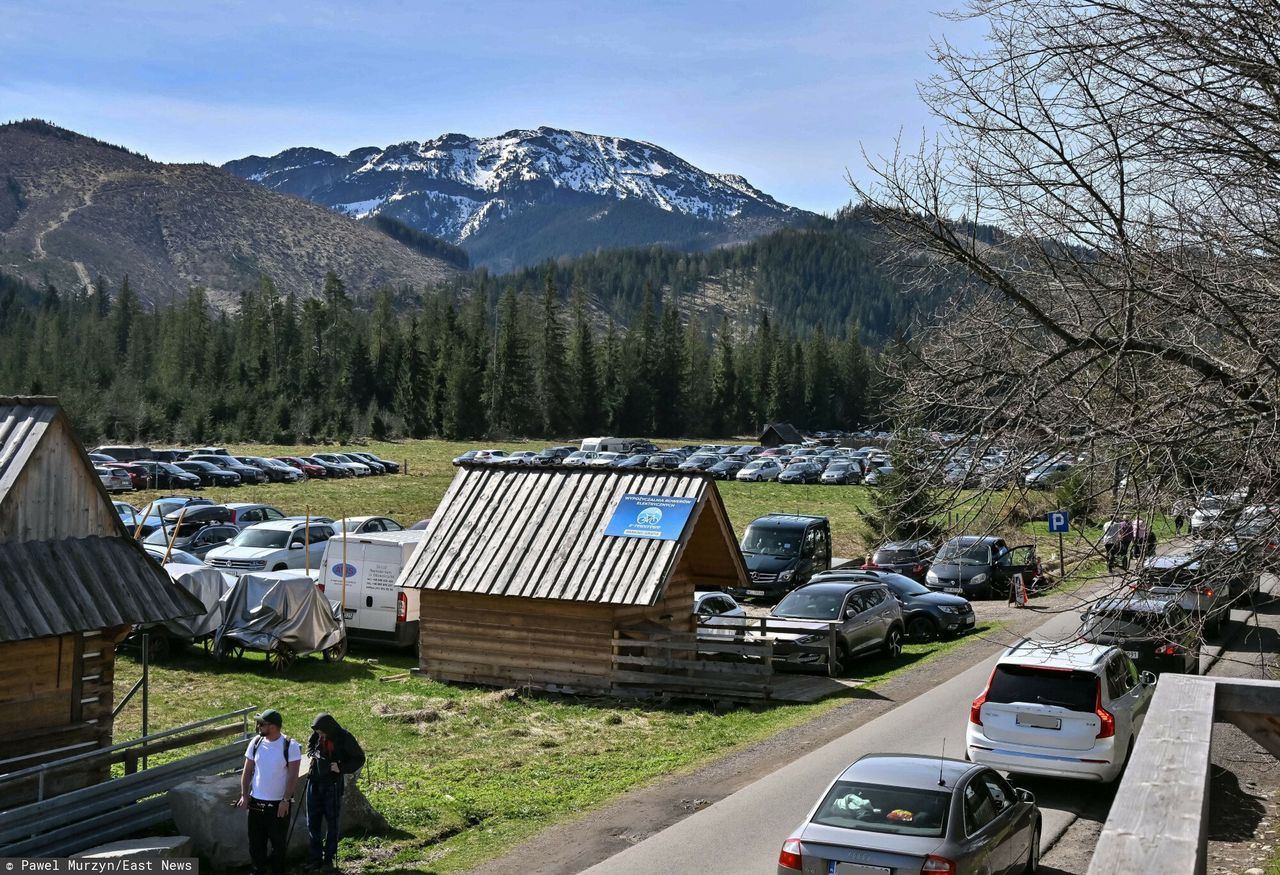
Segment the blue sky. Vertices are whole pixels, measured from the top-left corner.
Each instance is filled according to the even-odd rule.
[[[945,0],[802,0],[794,2],[589,2],[456,2],[392,0],[311,3],[165,0],[0,0],[0,120],[35,116],[166,160],[216,162],[305,144],[339,152],[456,132],[480,136],[545,125],[645,140],[661,145],[706,170],[738,173],[784,202],[829,213],[851,198],[843,174],[866,178],[862,148],[873,154],[889,152],[900,130],[913,143],[933,127],[914,85],[931,72],[930,39],[945,35],[963,45],[976,45],[982,28],[943,20],[933,13],[959,5]]]

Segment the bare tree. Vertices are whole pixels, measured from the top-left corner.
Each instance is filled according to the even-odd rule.
[[[909,354],[898,359],[903,402],[922,420],[963,432],[975,441],[1012,446],[1011,461],[1044,451],[1079,460],[1095,492],[1114,510],[1150,519],[1178,498],[1213,490],[1239,504],[1272,502],[1280,466],[1280,331],[1280,3],[1237,0],[975,0],[956,17],[981,17],[991,28],[984,48],[969,53],[945,42],[934,46],[938,71],[920,90],[944,131],[935,141],[879,160],[875,182],[857,192],[896,245],[897,267],[922,285],[936,284],[940,273],[961,291],[917,333]],[[1217,552],[1253,569],[1276,528],[1271,524],[1244,550]]]

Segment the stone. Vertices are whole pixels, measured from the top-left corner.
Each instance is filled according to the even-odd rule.
[[[240,793],[240,774],[199,777],[173,788],[167,795],[172,818],[180,833],[190,836],[193,852],[219,869],[249,865],[246,820],[247,814],[235,805]],[[390,830],[385,818],[372,807],[356,783],[348,775],[340,823],[340,835],[363,835],[384,833]],[[293,826],[288,846],[289,857],[305,857],[308,843],[304,792],[307,781],[300,778],[292,807]],[[310,762],[304,756],[300,773],[304,779]]]
[[[1245,870],[1244,875],[1265,875],[1264,870],[1260,868],[1255,867]]]
[[[165,858],[186,858],[194,856],[191,839],[184,835],[119,840],[97,846],[72,855],[72,857],[100,860],[123,860]]]

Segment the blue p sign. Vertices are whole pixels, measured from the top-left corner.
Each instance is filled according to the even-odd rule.
[[[1069,531],[1069,514],[1065,511],[1054,511],[1048,513],[1048,528],[1050,533],[1065,533]]]

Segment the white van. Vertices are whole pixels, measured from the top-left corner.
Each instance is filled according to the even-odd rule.
[[[613,452],[629,454],[634,440],[611,437],[596,437],[594,438],[584,438],[581,443],[580,450],[597,453],[602,452]]]
[[[426,533],[425,529],[351,535],[345,539],[339,534],[328,541],[316,583],[329,600],[344,602],[348,636],[352,639],[390,644],[401,647],[413,647],[418,643],[419,591],[400,588],[395,583]],[[345,597],[343,592],[345,571]]]

